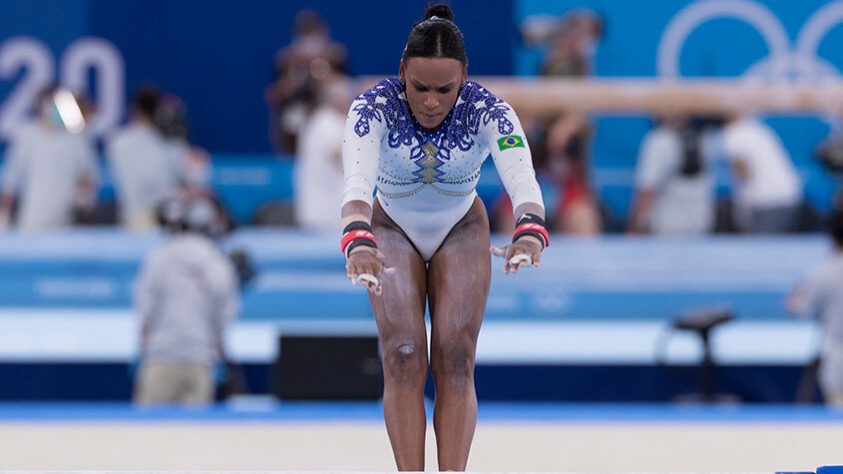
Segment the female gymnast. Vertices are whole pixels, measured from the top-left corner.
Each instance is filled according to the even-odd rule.
[[[477,403],[473,377],[476,345],[489,291],[491,266],[489,251],[504,258],[503,273],[514,273],[526,265],[539,266],[542,251],[548,244],[542,198],[520,122],[511,107],[478,84],[467,80],[467,60],[463,37],[448,6],[438,5],[426,9],[426,19],[413,27],[400,61],[399,77],[384,80],[357,98],[350,108],[342,148],[345,179],[342,203],[342,250],[347,259],[348,277],[367,286],[379,333],[384,367],[384,420],[399,471],[424,471],[426,416],[423,395],[429,365],[435,385],[434,422],[439,470],[465,471],[476,423]],[[489,223],[485,208],[475,191],[483,161],[490,154],[512,200],[517,224],[512,243],[501,249],[490,248]],[[429,304],[431,329],[429,361],[425,320],[425,304]]]

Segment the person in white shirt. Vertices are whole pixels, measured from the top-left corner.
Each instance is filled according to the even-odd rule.
[[[208,404],[214,400],[215,389],[214,366],[225,358],[224,340],[227,329],[237,316],[240,305],[238,278],[234,265],[210,236],[219,218],[212,204],[205,200],[186,202],[175,200],[166,202],[162,209],[170,235],[145,258],[136,283],[134,305],[140,320],[140,351],[141,365],[136,382],[134,399],[137,404]]]
[[[54,98],[58,90],[54,87],[49,87],[39,93],[37,101],[37,121],[23,126],[10,143],[6,153],[2,179],[2,194],[0,198],[0,220],[8,225],[13,204],[18,198],[17,227],[24,231],[40,231],[64,228],[73,224],[74,210],[84,207],[93,207],[98,173],[95,150],[85,133],[70,133],[64,126]]]
[[[767,125],[758,119],[733,117],[723,130],[723,140],[724,152],[731,163],[737,186],[734,190],[733,198],[737,224],[742,230],[753,233],[774,233],[795,231],[798,227],[799,209],[802,199],[802,185],[790,156],[774,131]]]
[[[824,339],[819,376],[820,387],[827,404],[843,409],[843,211],[837,210],[829,220],[828,229],[834,248],[833,256],[827,261],[815,267],[788,297],[788,310],[796,317],[818,317],[824,329]]]
[[[160,93],[152,88],[145,87],[138,90],[134,95],[130,122],[127,126],[116,133],[108,143],[106,153],[113,179],[119,207],[119,220],[126,229],[139,230],[151,229],[157,225],[155,215],[156,207],[166,200],[177,197],[184,177],[187,157],[187,150],[178,150],[171,146],[154,123],[155,115],[160,99]]]
[[[297,143],[298,148],[294,171],[294,198],[296,223],[304,230],[327,232],[336,232],[340,225],[340,205],[344,181],[341,152],[346,116],[352,98],[347,81],[343,78],[337,77],[325,85],[321,93],[321,104],[313,113],[302,130]]]
[[[714,198],[706,133],[697,122],[683,117],[668,117],[646,135],[641,144],[636,170],[636,194],[630,221],[630,231],[637,233],[651,233],[655,235],[682,236],[704,235],[712,231],[714,218]]]
[[[188,110],[185,103],[180,97],[172,93],[165,93],[160,99],[155,115],[155,124],[163,134],[169,151],[177,162],[182,164],[180,169],[183,187],[182,192],[189,197],[199,197],[208,196],[213,194],[209,188],[211,177],[211,156],[208,151],[192,143],[189,138]]]

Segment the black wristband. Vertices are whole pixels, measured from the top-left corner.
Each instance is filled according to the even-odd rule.
[[[345,234],[351,231],[360,230],[366,230],[372,233],[372,229],[370,225],[364,221],[353,221],[347,225],[344,229],[342,233]]]
[[[535,214],[530,213],[526,213],[517,220],[515,228],[525,223],[532,223],[540,225],[546,228],[545,220],[541,217]]]
[[[513,243],[520,238],[526,235],[532,236],[538,239],[542,247],[542,251],[549,244],[549,240],[544,219],[536,214],[530,213],[526,213],[517,220],[515,232],[512,239]]]
[[[373,242],[367,239],[358,239],[351,242],[347,247],[346,251],[346,255],[350,255],[352,250],[357,247],[361,246],[365,246],[370,247],[377,250],[377,245]]]

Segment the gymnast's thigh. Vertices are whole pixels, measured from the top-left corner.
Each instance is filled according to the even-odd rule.
[[[489,251],[490,242],[488,218],[481,200],[477,199],[470,210],[454,227],[429,263],[428,274],[428,289],[431,318],[431,332],[432,354],[439,350],[441,345],[456,346],[463,351],[471,351],[470,358],[473,358],[473,352],[484,314],[489,291],[491,274],[491,259]]]
[[[383,254],[387,266],[395,269],[394,273],[381,274],[382,291],[380,296],[369,292],[369,296],[381,339],[382,350],[385,354],[396,345],[411,343],[419,349],[426,349],[426,331],[424,318],[427,287],[427,270],[424,260],[405,234],[386,214],[376,199],[373,206],[372,225],[379,249]]]

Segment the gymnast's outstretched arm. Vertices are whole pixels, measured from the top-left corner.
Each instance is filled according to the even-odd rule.
[[[540,265],[541,253],[548,244],[547,232],[544,228],[545,211],[541,191],[535,177],[529,145],[518,117],[507,103],[503,102],[506,109],[504,121],[491,121],[484,127],[483,131],[498,173],[513,204],[514,214],[518,224],[513,242],[500,249],[491,247],[493,254],[504,258],[504,273],[516,273],[518,269],[528,264],[535,266]],[[508,124],[512,126],[502,129],[502,124]]]

